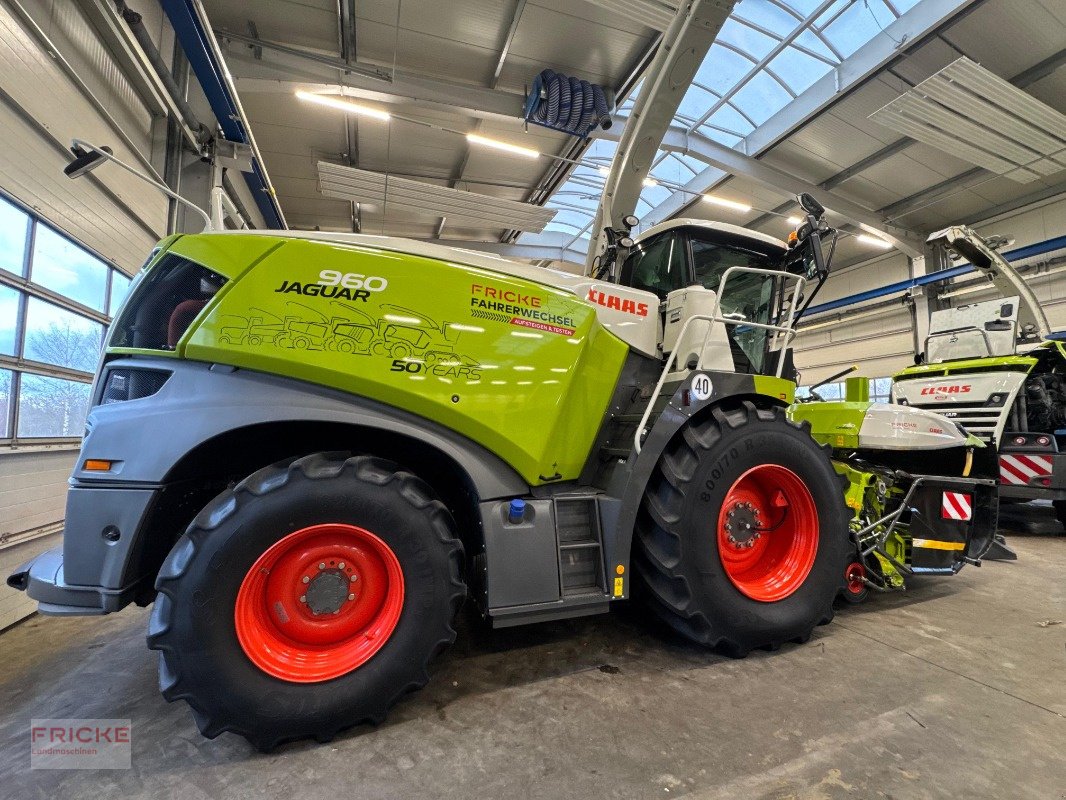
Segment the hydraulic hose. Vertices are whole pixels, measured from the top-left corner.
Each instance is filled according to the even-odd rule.
[[[559,74],[550,69],[544,69],[535,79],[525,107],[525,118],[540,125],[585,138],[595,127],[610,128],[612,123],[607,97],[602,87],[584,80]]]

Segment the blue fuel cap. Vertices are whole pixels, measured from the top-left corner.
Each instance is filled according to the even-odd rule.
[[[518,524],[523,520],[526,503],[523,499],[513,499],[509,505],[508,520],[513,524]]]

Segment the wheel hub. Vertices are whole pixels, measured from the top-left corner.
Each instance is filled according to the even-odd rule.
[[[728,509],[725,527],[727,541],[737,548],[748,549],[754,546],[761,536],[760,527],[760,510],[750,502],[736,502]]]
[[[360,667],[386,643],[399,622],[404,602],[404,577],[397,556],[385,541],[366,529],[346,523],[322,523],[297,530],[274,543],[250,567],[238,591],[233,615],[238,639],[247,657],[265,673],[290,682],[309,683],[333,679]]]
[[[349,585],[349,577],[339,569],[331,569],[320,572],[308,581],[302,598],[313,615],[338,614],[345,602],[355,598],[350,596]]]
[[[802,479],[790,469],[773,463],[764,463],[752,467],[740,475],[728,489],[719,511],[716,534],[719,558],[726,576],[740,592],[751,599],[763,602],[774,602],[784,599],[800,588],[813,567],[818,550],[819,520],[814,498]]]

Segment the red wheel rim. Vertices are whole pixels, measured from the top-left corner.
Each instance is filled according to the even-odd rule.
[[[753,600],[771,602],[782,600],[801,587],[813,567],[819,540],[818,516],[813,497],[804,483],[794,472],[780,465],[764,464],[748,469],[731,485],[719,514],[717,532],[719,557],[727,577],[740,592]]]
[[[864,580],[866,573],[864,566],[858,562],[854,562],[849,565],[845,571],[846,588],[849,593],[853,595],[857,595],[862,594],[866,587]]]
[[[345,675],[368,661],[388,640],[400,619],[404,599],[404,580],[399,561],[388,544],[364,528],[346,524],[319,524],[295,531],[275,543],[257,559],[245,576],[238,591],[234,613],[236,633],[244,653],[259,669],[279,679],[301,683],[321,682]]]

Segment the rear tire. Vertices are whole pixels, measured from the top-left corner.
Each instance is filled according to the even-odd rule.
[[[816,625],[831,621],[833,600],[844,585],[845,567],[855,550],[848,533],[847,512],[838,478],[826,453],[809,435],[809,426],[790,423],[781,408],[760,409],[748,401],[736,408],[715,408],[705,418],[686,427],[665,450],[648,485],[636,527],[635,570],[654,611],[677,632],[694,641],[740,658],[756,647],[775,649],[787,641],[807,641]],[[745,540],[758,532],[750,547]],[[745,523],[754,526],[739,534]]]
[[[148,646],[159,651],[160,688],[167,701],[187,700],[202,734],[211,739],[227,730],[240,734],[262,751],[285,741],[309,736],[326,742],[343,729],[367,721],[377,724],[403,695],[426,685],[428,662],[456,639],[452,621],[466,594],[461,575],[463,552],[450,514],[422,480],[381,459],[316,454],[259,471],[215,499],[195,519],[164,562],[155,584],[159,592],[149,625]]]

